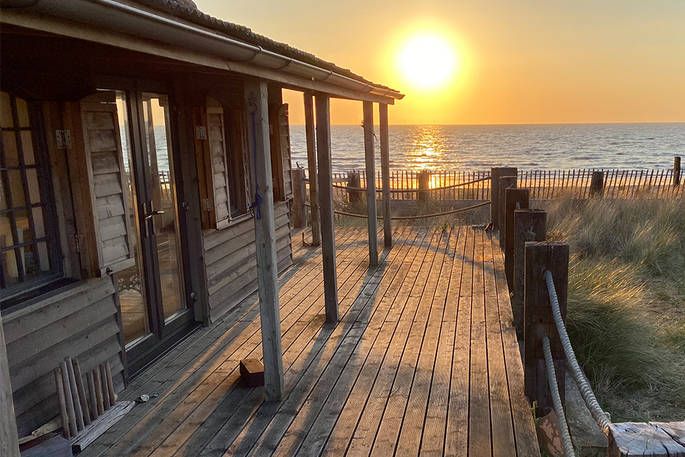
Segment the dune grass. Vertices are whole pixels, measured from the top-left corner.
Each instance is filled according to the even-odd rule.
[[[579,359],[592,383],[602,406],[610,412],[614,421],[685,420],[685,200],[676,201],[630,200],[557,201],[547,205],[549,239],[568,240],[571,250],[569,281],[568,326],[570,335]]]

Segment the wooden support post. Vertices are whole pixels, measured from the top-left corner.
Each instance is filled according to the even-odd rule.
[[[675,156],[674,158],[673,173],[673,186],[676,187],[680,185],[681,177],[681,157],[679,156]]]
[[[319,211],[318,180],[316,153],[316,143],[313,98],[312,93],[304,92],[304,107],[305,129],[306,142],[308,165],[310,204],[310,221],[312,236],[312,246],[319,246],[321,242]]]
[[[506,211],[505,204],[506,190],[512,188],[516,188],[517,182],[517,177],[515,176],[504,176],[499,179],[498,194],[499,192],[498,203],[498,207],[499,215],[498,213],[499,229],[499,245],[504,251],[504,243],[506,231]]]
[[[361,186],[361,181],[360,174],[357,170],[352,170],[347,172],[348,202],[352,204],[357,204],[362,202],[362,191],[360,190]]]
[[[553,407],[547,381],[542,341],[544,336],[549,337],[561,397],[563,403],[565,387],[565,357],[558,333],[556,329],[552,315],[549,296],[543,273],[548,270],[552,273],[563,320],[566,315],[569,249],[568,244],[560,242],[526,242],[525,247],[524,327],[524,355],[525,389],[528,399],[536,404],[536,416],[541,417],[547,414]]]
[[[0,314],[0,455],[10,457],[19,457],[18,435],[13,402],[13,397],[10,379],[9,365],[8,363],[2,318]]]
[[[547,214],[544,210],[534,209],[522,209],[518,210],[514,210],[514,220],[513,277],[512,309],[515,326],[518,338],[522,340],[524,333],[523,323],[524,315],[524,253],[525,243],[529,241],[545,241],[546,237],[546,218]]]
[[[319,168],[318,180],[319,188],[322,248],[326,321],[330,324],[338,323],[338,310],[336,264],[336,256],[332,186],[332,168],[330,134],[330,98],[324,94],[317,94],[315,98],[316,104],[316,123],[317,157]]]
[[[418,201],[428,201],[430,198],[430,172],[426,170],[422,170],[417,174],[418,184]]]
[[[508,188],[505,191],[505,200],[504,205],[505,209],[504,226],[504,244],[505,266],[505,272],[510,292],[513,288],[514,245],[514,235],[515,231],[514,224],[514,211],[518,209],[525,209],[529,208],[529,195],[530,191],[528,189]]]
[[[291,175],[293,190],[292,213],[292,220],[294,228],[303,228],[306,226],[305,209],[305,177],[304,170],[300,168],[291,169]]]
[[[503,176],[512,176],[517,174],[517,168],[505,167],[496,167],[491,169],[491,186],[490,190],[491,208],[491,223],[494,230],[501,230],[500,223],[498,218],[500,213],[499,196],[499,179]]]
[[[604,172],[600,171],[592,171],[591,181],[590,192],[589,191],[591,197],[600,197],[603,195],[604,185]]]
[[[272,175],[269,133],[268,102],[268,87],[266,81],[247,81],[245,85],[245,94],[248,113],[248,133],[249,155],[254,161],[253,165],[254,175],[252,181],[255,187],[253,196],[255,204],[255,237],[261,324],[262,344],[265,372],[265,393],[267,401],[276,401],[281,399],[283,391],[283,369],[280,324],[279,290],[277,275],[277,258]]]
[[[382,205],[384,241],[384,245],[387,249],[392,247],[392,230],[391,221],[390,198],[390,178],[389,155],[389,136],[388,113],[388,104],[379,103],[380,140],[381,167],[382,185]]]
[[[373,267],[378,266],[377,220],[376,195],[375,151],[374,142],[373,107],[373,103],[368,101],[363,101],[363,108],[364,140],[365,153],[367,210],[369,265]]]

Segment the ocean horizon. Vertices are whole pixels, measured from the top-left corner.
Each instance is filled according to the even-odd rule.
[[[389,127],[391,168],[404,169],[465,170],[481,170],[496,166],[514,166],[524,169],[559,169],[592,168],[645,169],[672,167],[674,155],[685,155],[685,122],[635,123],[565,123],[543,124],[445,124],[441,125],[423,124],[396,124]],[[334,172],[364,168],[363,130],[361,125],[345,124],[332,124],[331,129],[331,142]],[[306,147],[304,125],[291,125],[291,145],[293,166],[306,167]],[[376,160],[379,167],[378,140],[376,142]],[[378,137],[378,126],[374,127]]]

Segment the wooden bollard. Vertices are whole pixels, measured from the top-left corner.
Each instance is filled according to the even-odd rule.
[[[347,184],[348,190],[348,198],[350,203],[358,203],[362,202],[363,198],[362,191],[358,190],[361,186],[361,180],[360,175],[358,171],[349,171],[348,174]]]
[[[499,223],[499,244],[502,249],[504,249],[504,242],[506,227],[505,228],[506,220],[506,207],[505,203],[506,191],[507,189],[516,188],[517,182],[517,176],[504,176],[500,178],[500,183],[498,187],[499,197],[498,209],[499,213],[498,217]]]
[[[430,185],[430,172],[426,170],[423,170],[417,173],[418,185],[418,201],[428,201],[430,198],[430,191],[429,193]]]
[[[546,237],[546,220],[547,214],[544,210],[536,209],[520,209],[514,211],[513,221],[514,229],[513,254],[513,281],[512,300],[511,300],[514,322],[518,338],[522,339],[524,335],[523,321],[524,317],[524,253],[525,243],[529,241],[545,241]]]
[[[491,211],[491,223],[494,229],[498,230],[501,228],[499,218],[499,179],[503,176],[512,176],[517,174],[517,168],[507,167],[495,167],[491,169],[491,185],[490,189]]]
[[[547,414],[553,407],[547,380],[543,348],[543,336],[549,338],[562,403],[564,402],[565,380],[565,357],[558,333],[553,319],[549,295],[544,276],[544,272],[548,270],[552,273],[563,321],[566,317],[568,274],[569,245],[562,242],[526,242],[525,247],[524,332],[524,359],[525,389],[528,399],[536,405],[536,416],[541,417]]]
[[[676,187],[680,185],[681,177],[681,157],[679,156],[675,156],[674,158],[673,175],[673,186]]]
[[[514,241],[514,211],[518,209],[525,209],[529,208],[529,189],[508,188],[504,190],[505,194],[505,204],[504,202],[505,213],[503,226],[504,238],[505,271],[506,276],[510,291],[513,289]]]
[[[591,198],[595,196],[600,197],[603,195],[604,187],[604,172],[600,171],[593,171],[591,177],[590,194]]]
[[[299,168],[291,169],[291,175],[293,191],[292,212],[292,220],[294,228],[303,228],[306,226],[305,207],[305,188],[306,190],[304,169]]]

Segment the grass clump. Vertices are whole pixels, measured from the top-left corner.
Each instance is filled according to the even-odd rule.
[[[548,238],[568,241],[572,250],[569,274],[568,329],[579,360],[592,383],[602,406],[610,412],[614,421],[684,420],[685,413],[685,201],[637,200],[598,200],[582,201],[564,200],[548,204]]]

